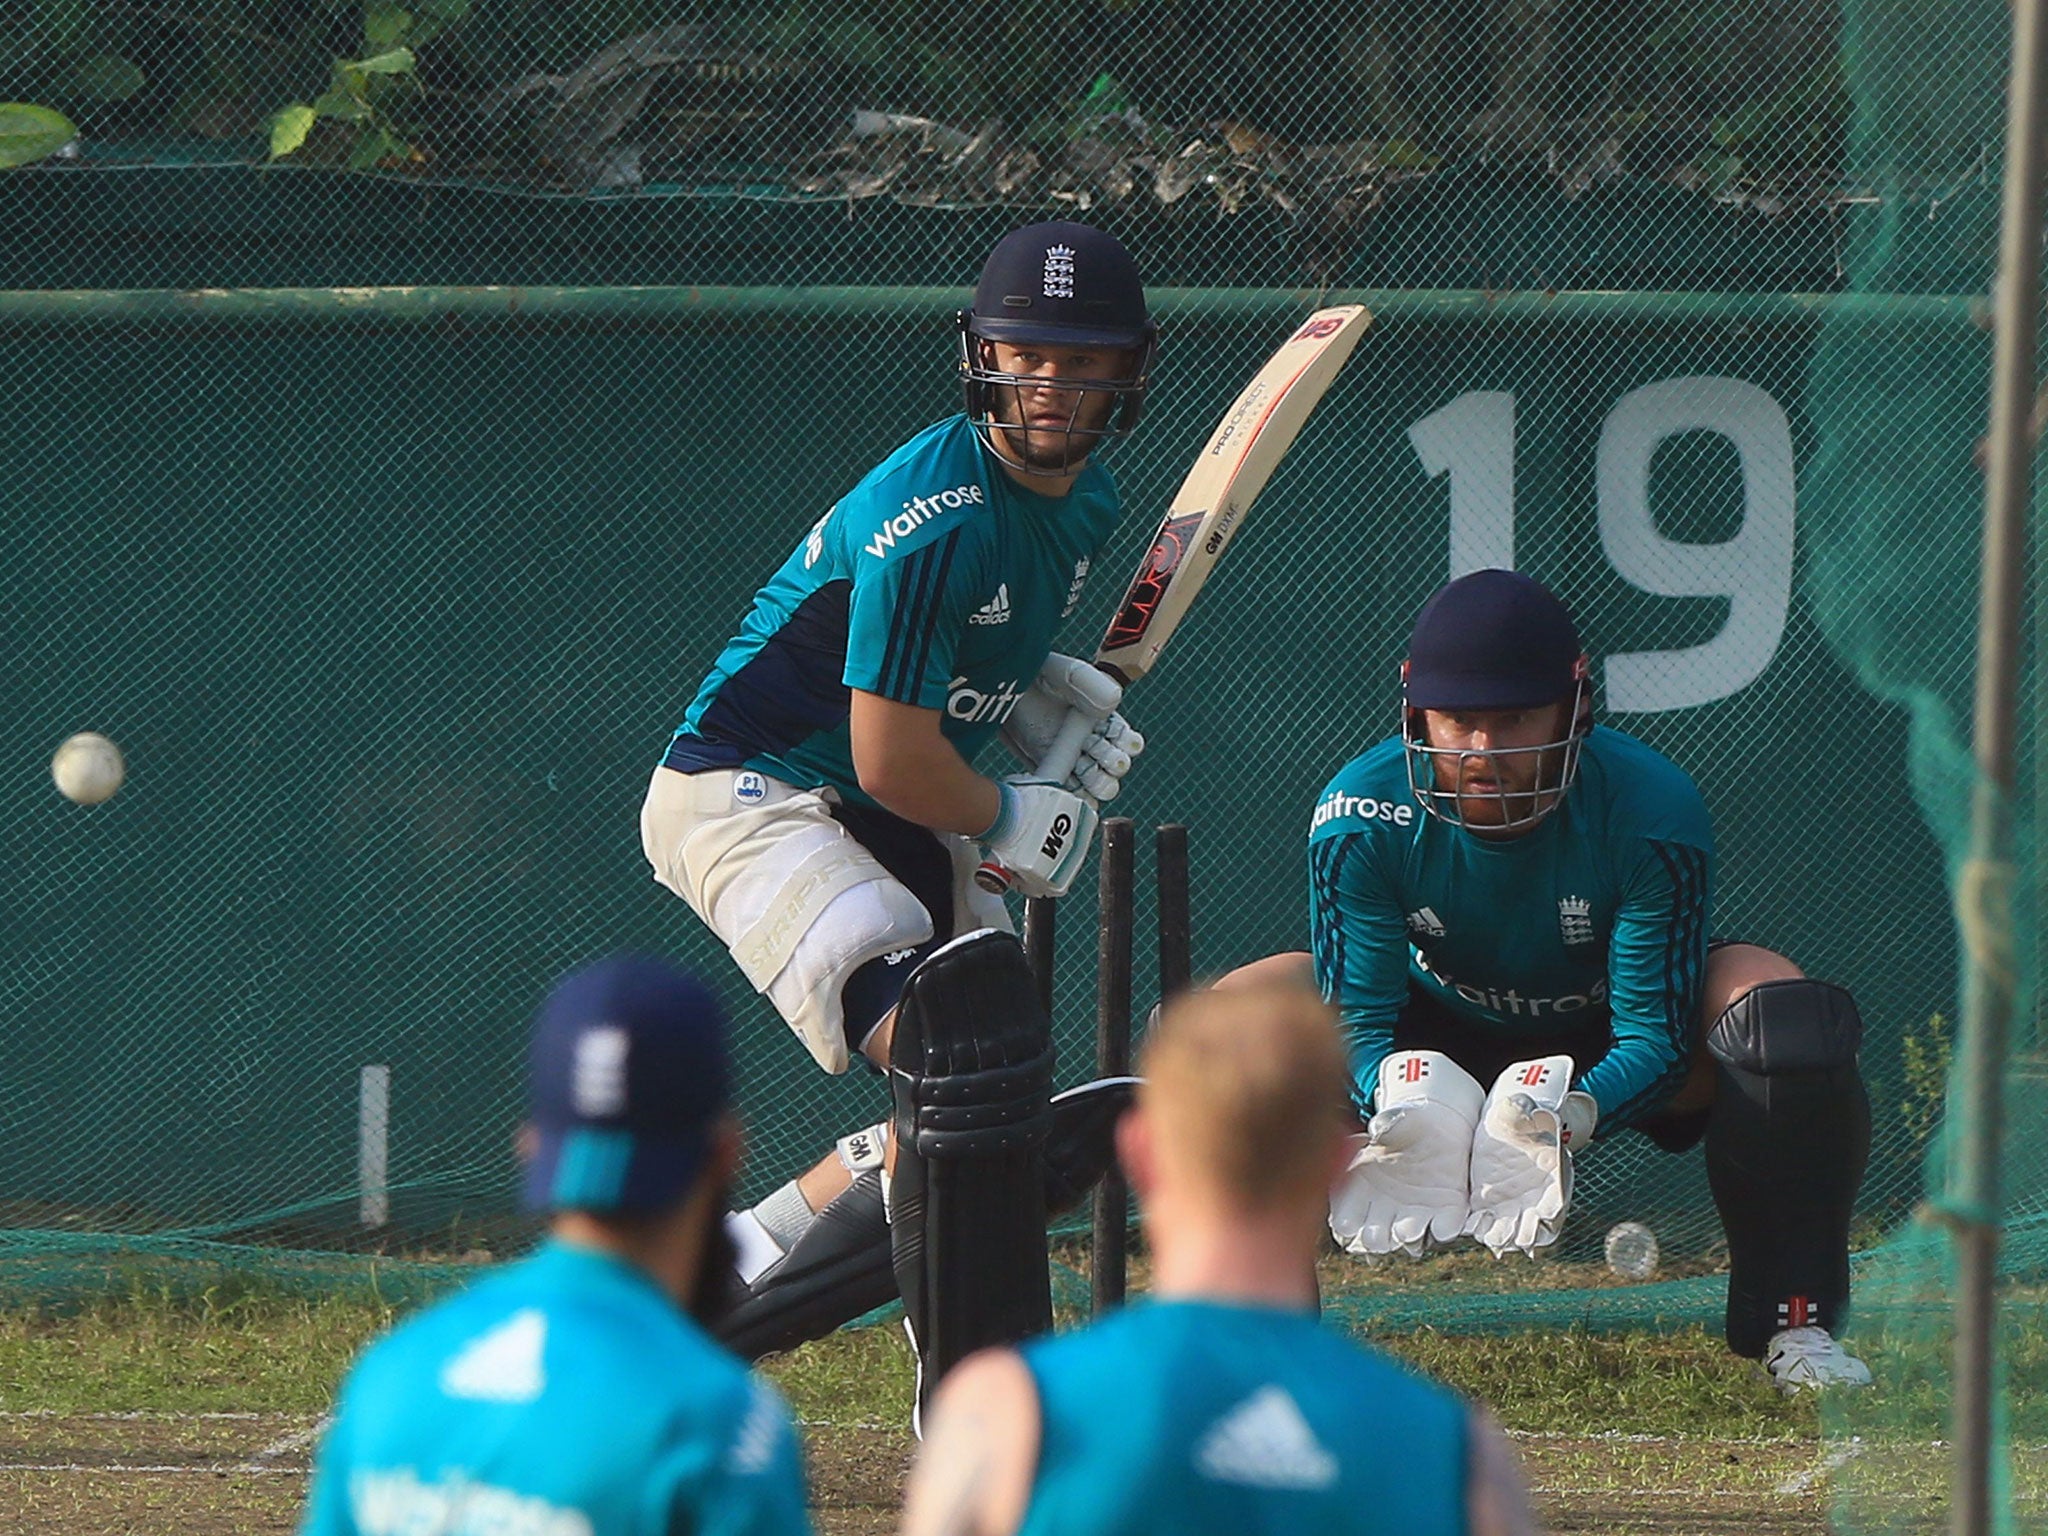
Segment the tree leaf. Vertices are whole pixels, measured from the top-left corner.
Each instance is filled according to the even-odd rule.
[[[399,47],[360,60],[350,61],[345,67],[362,76],[393,75],[411,74],[414,70],[416,61],[414,53],[410,48]]]
[[[416,47],[432,40],[465,18],[470,10],[470,0],[415,0],[416,18],[411,35],[412,42]]]
[[[351,151],[346,163],[349,169],[359,170],[376,168],[388,160],[405,160],[412,156],[411,146],[403,140],[383,129],[379,128],[364,134]]]
[[[63,88],[67,93],[95,101],[116,102],[129,99],[147,84],[143,70],[125,58],[111,54],[102,54],[79,61],[67,74]]]
[[[371,111],[366,104],[342,86],[335,86],[316,99],[312,106],[318,116],[344,121],[361,121],[371,116]]]
[[[268,124],[270,157],[274,159],[290,155],[304,144],[319,114],[313,106],[296,103],[281,109],[273,115]]]
[[[21,103],[0,103],[0,169],[25,165],[44,159],[77,138],[77,129],[68,118],[49,108]]]
[[[380,50],[392,48],[410,31],[413,21],[411,14],[395,5],[378,2],[368,7],[365,14],[364,28],[366,43],[371,49]]]

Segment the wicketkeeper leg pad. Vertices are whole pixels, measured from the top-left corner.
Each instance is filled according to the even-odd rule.
[[[893,1035],[891,1069],[896,1160],[888,1201],[894,1268],[920,1364],[921,1398],[965,1355],[985,1346],[1015,1342],[1051,1327],[1043,1162],[1054,1060],[1049,1021],[1038,1004],[1035,980],[1018,941],[1008,933],[981,929],[944,944],[914,970],[903,988]]]
[[[1716,1065],[1717,1085],[1704,1143],[1709,1184],[1729,1241],[1731,1268],[1726,1318],[1727,1341],[1736,1354],[1759,1358],[1774,1333],[1790,1327],[1816,1326],[1837,1332],[1849,1298],[1848,1230],[1870,1145],[1870,1106],[1857,1064],[1863,1028],[1853,997],[1843,988],[1802,978],[1758,984],[1729,1006],[1708,1028],[1706,1043]]]

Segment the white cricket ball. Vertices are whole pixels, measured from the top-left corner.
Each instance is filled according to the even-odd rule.
[[[1605,1237],[1604,1250],[1606,1261],[1611,1271],[1627,1279],[1646,1280],[1655,1273],[1659,1260],[1659,1247],[1654,1233],[1645,1225],[1632,1221],[1624,1221],[1610,1228]]]
[[[121,787],[125,778],[125,763],[121,751],[111,739],[97,732],[86,731],[72,735],[59,746],[52,760],[52,777],[59,791],[75,803],[93,805],[108,801]]]

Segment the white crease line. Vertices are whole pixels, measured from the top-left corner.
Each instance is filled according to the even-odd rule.
[[[243,1462],[238,1470],[252,1472],[272,1470],[271,1463],[283,1456],[305,1448],[322,1434],[331,1420],[324,1416],[309,1426],[289,1432],[266,1445]]]
[[[86,1473],[119,1475],[202,1474],[210,1476],[249,1474],[274,1474],[304,1477],[310,1469],[290,1466],[239,1466],[216,1463],[174,1465],[0,1462],[0,1473]]]
[[[200,1411],[192,1412],[157,1410],[77,1412],[53,1409],[0,1410],[0,1420],[25,1419],[59,1419],[83,1421],[152,1421],[175,1422],[217,1420],[243,1421],[304,1419],[307,1415],[276,1412]]]
[[[1863,1454],[1865,1447],[1859,1436],[1831,1451],[1814,1467],[1786,1479],[1777,1486],[1776,1493],[1783,1495],[1798,1495],[1809,1491],[1818,1480]]]
[[[1701,1488],[1637,1488],[1617,1489],[1611,1485],[1594,1484],[1544,1485],[1531,1485],[1531,1494],[1548,1497],[1566,1497],[1594,1495],[1625,1502],[1636,1499],[1743,1499],[1754,1500],[1762,1496],[1759,1489]]]

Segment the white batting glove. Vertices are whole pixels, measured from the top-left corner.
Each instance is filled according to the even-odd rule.
[[[1087,794],[1099,803],[1115,798],[1134,758],[1144,750],[1144,738],[1116,710],[1122,696],[1123,687],[1107,674],[1080,658],[1053,652],[1047,659],[1035,680],[1016,703],[1001,730],[1002,739],[1018,759],[1034,773],[1070,715],[1079,712],[1092,723],[1075,766],[1062,783],[1067,790]]]
[[[1420,1258],[1429,1247],[1451,1243],[1464,1233],[1468,1210],[1468,1171],[1474,1132],[1485,1096],[1479,1084],[1446,1055],[1428,1050],[1390,1054],[1381,1064],[1375,1101],[1377,1108],[1347,1170],[1333,1190],[1330,1217],[1332,1236],[1349,1252],[1370,1257],[1398,1253]]]
[[[979,838],[990,856],[1008,871],[1013,887],[1027,897],[1064,896],[1078,874],[1093,839],[1100,815],[1088,797],[1051,783],[1017,776],[998,781],[1001,803],[996,821]]]
[[[1566,1054],[1513,1064],[1503,1071],[1489,1093],[1471,1145],[1471,1210],[1464,1229],[1499,1257],[1512,1250],[1533,1255],[1556,1242],[1572,1195],[1574,1148],[1584,1148],[1597,1120],[1597,1107],[1589,1094],[1569,1088],[1574,1061]]]

